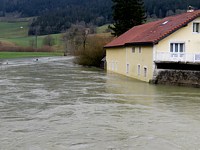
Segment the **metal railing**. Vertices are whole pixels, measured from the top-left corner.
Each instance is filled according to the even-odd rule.
[[[179,53],[163,52],[157,52],[155,55],[155,61],[163,61],[178,62],[191,62],[195,63],[196,62],[200,63],[200,53]]]

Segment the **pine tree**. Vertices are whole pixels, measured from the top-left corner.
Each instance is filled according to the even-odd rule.
[[[113,13],[113,18],[114,22],[113,26],[110,26],[108,27],[114,31],[112,34],[116,36],[118,36],[122,34],[134,26],[139,25],[145,22],[146,21],[146,17],[144,9],[144,4],[142,0],[112,0],[113,2],[113,7],[112,5]]]

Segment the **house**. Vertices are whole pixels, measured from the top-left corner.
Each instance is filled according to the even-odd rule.
[[[185,70],[189,69],[194,70],[200,70],[200,10],[191,11],[181,14],[164,18],[164,19],[148,23],[134,27],[109,43],[105,46],[106,52],[107,70],[148,82],[154,78],[156,70],[161,69],[181,69]]]

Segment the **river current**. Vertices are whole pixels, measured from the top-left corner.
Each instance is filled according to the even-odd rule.
[[[52,58],[25,59],[1,60],[0,71],[0,150],[180,150],[195,150],[200,149],[200,89],[182,87],[164,86],[152,85],[119,75],[107,72],[94,68],[88,68],[73,64],[73,57],[50,57]]]

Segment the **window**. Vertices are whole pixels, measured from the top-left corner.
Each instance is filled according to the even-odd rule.
[[[135,53],[135,47],[132,47],[132,53]]]
[[[127,64],[126,67],[126,72],[128,75],[129,71],[129,64]]]
[[[115,62],[115,71],[118,71],[118,64],[119,63]]]
[[[137,69],[138,73],[138,77],[140,74],[141,66],[139,64]]]
[[[115,64],[116,63],[112,62],[112,71],[116,70],[115,69]]]
[[[183,57],[184,56],[185,48],[185,43],[170,43],[170,52],[172,53],[171,56],[174,57]]]
[[[139,47],[139,51],[137,52],[141,53],[142,51],[141,47]]]
[[[200,31],[200,23],[193,23],[193,32],[199,33]]]
[[[144,77],[147,77],[147,69],[148,68],[144,67]]]

